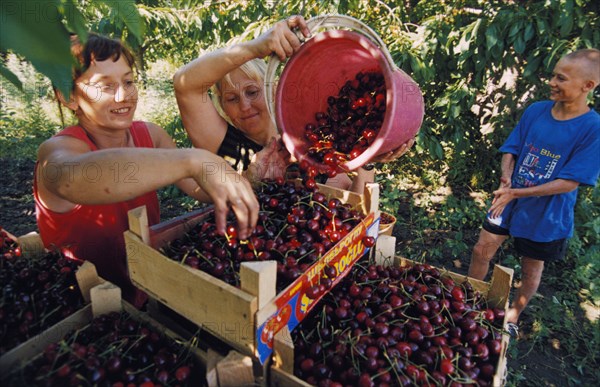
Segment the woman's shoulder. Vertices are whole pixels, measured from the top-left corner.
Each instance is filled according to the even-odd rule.
[[[133,134],[142,136],[146,134],[151,138],[152,142],[156,148],[160,148],[164,147],[165,142],[172,142],[171,136],[160,126],[152,122],[146,121],[135,121],[132,123],[131,130],[137,133]]]

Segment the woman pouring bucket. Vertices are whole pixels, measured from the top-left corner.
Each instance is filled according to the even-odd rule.
[[[374,142],[358,157],[340,166],[340,171],[356,171],[353,180],[344,172],[328,178],[326,183],[335,187],[362,193],[365,183],[374,182],[374,171],[368,162],[390,162],[400,157],[410,149],[423,118],[423,100],[419,89],[412,79],[394,65],[385,46],[371,29],[357,20],[339,15],[318,17],[306,21],[300,16],[296,15],[277,23],[270,29],[253,40],[234,44],[203,55],[179,69],[174,77],[174,87],[184,126],[194,146],[205,149],[224,157],[241,173],[253,181],[282,176],[291,159],[290,154],[296,158],[318,166],[316,162],[305,157],[309,144],[305,141],[304,128],[317,112],[326,110],[327,95],[318,95],[331,91],[330,85],[341,85],[360,71],[377,69],[383,73],[387,95],[385,119]],[[273,77],[278,64],[288,59],[278,83],[275,100],[273,102]],[[338,26],[358,30],[361,34],[345,30],[332,30],[316,34],[319,29]],[[291,99],[287,90],[296,90]],[[269,56],[269,68],[263,59]],[[282,148],[280,137],[288,150]]]

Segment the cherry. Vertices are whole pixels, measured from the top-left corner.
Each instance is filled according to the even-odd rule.
[[[464,302],[465,298],[465,296],[464,292],[460,287],[456,286],[451,290],[451,295],[452,297],[455,301]]]
[[[189,366],[185,365],[176,369],[175,373],[175,377],[179,382],[183,382],[187,380],[189,378],[191,370]]]
[[[375,238],[371,236],[365,236],[362,240],[363,244],[367,247],[373,247],[375,244]]]

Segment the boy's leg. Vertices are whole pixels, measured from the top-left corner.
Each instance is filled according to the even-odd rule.
[[[544,261],[525,257],[524,256],[521,260],[522,273],[521,276],[521,285],[516,294],[510,307],[507,311],[506,317],[506,321],[512,323],[517,323],[520,315],[536,292],[539,286],[544,268]]]
[[[517,252],[521,257],[521,286],[517,291],[512,303],[506,314],[506,321],[510,323],[516,323],[520,315],[536,292],[539,286],[544,268],[544,262],[550,262],[564,259],[567,249],[567,240],[563,239],[547,242],[537,242],[522,238],[516,237],[514,245]]]
[[[489,264],[498,249],[508,237],[508,235],[502,235],[493,233],[483,228],[480,233],[479,238],[473,249],[472,256],[468,272],[468,276],[476,279],[483,280],[487,274],[489,269]]]

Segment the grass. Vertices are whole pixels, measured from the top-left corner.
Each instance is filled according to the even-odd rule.
[[[596,385],[600,384],[600,262],[600,188],[581,188],[576,214],[575,236],[570,240],[568,257],[563,263],[547,265],[539,295],[533,299],[524,319],[526,339],[510,344],[507,386],[534,385],[560,383],[567,385]],[[397,162],[385,165],[378,175],[378,181],[381,185],[381,208],[399,218],[394,231],[397,240],[397,253],[410,259],[428,262],[465,274],[489,197],[489,189],[483,186],[472,188],[451,186],[447,183],[449,167],[443,163],[431,163],[426,155],[414,149],[410,154]],[[49,84],[27,65],[11,57],[7,66],[22,79],[27,79],[25,93],[21,93],[2,79],[0,94],[2,105],[0,113],[0,154],[34,161],[37,148],[42,141],[56,133],[62,126]],[[154,122],[163,127],[173,136],[180,147],[190,146],[179,117],[170,79],[176,67],[164,60],[150,67],[147,86],[140,89],[140,100],[136,118]],[[188,212],[195,204],[175,189],[167,188],[160,191],[161,201]],[[498,254],[499,262],[516,270],[515,277],[518,281],[520,270],[519,262],[508,244]],[[464,176],[474,175],[465,170]]]

